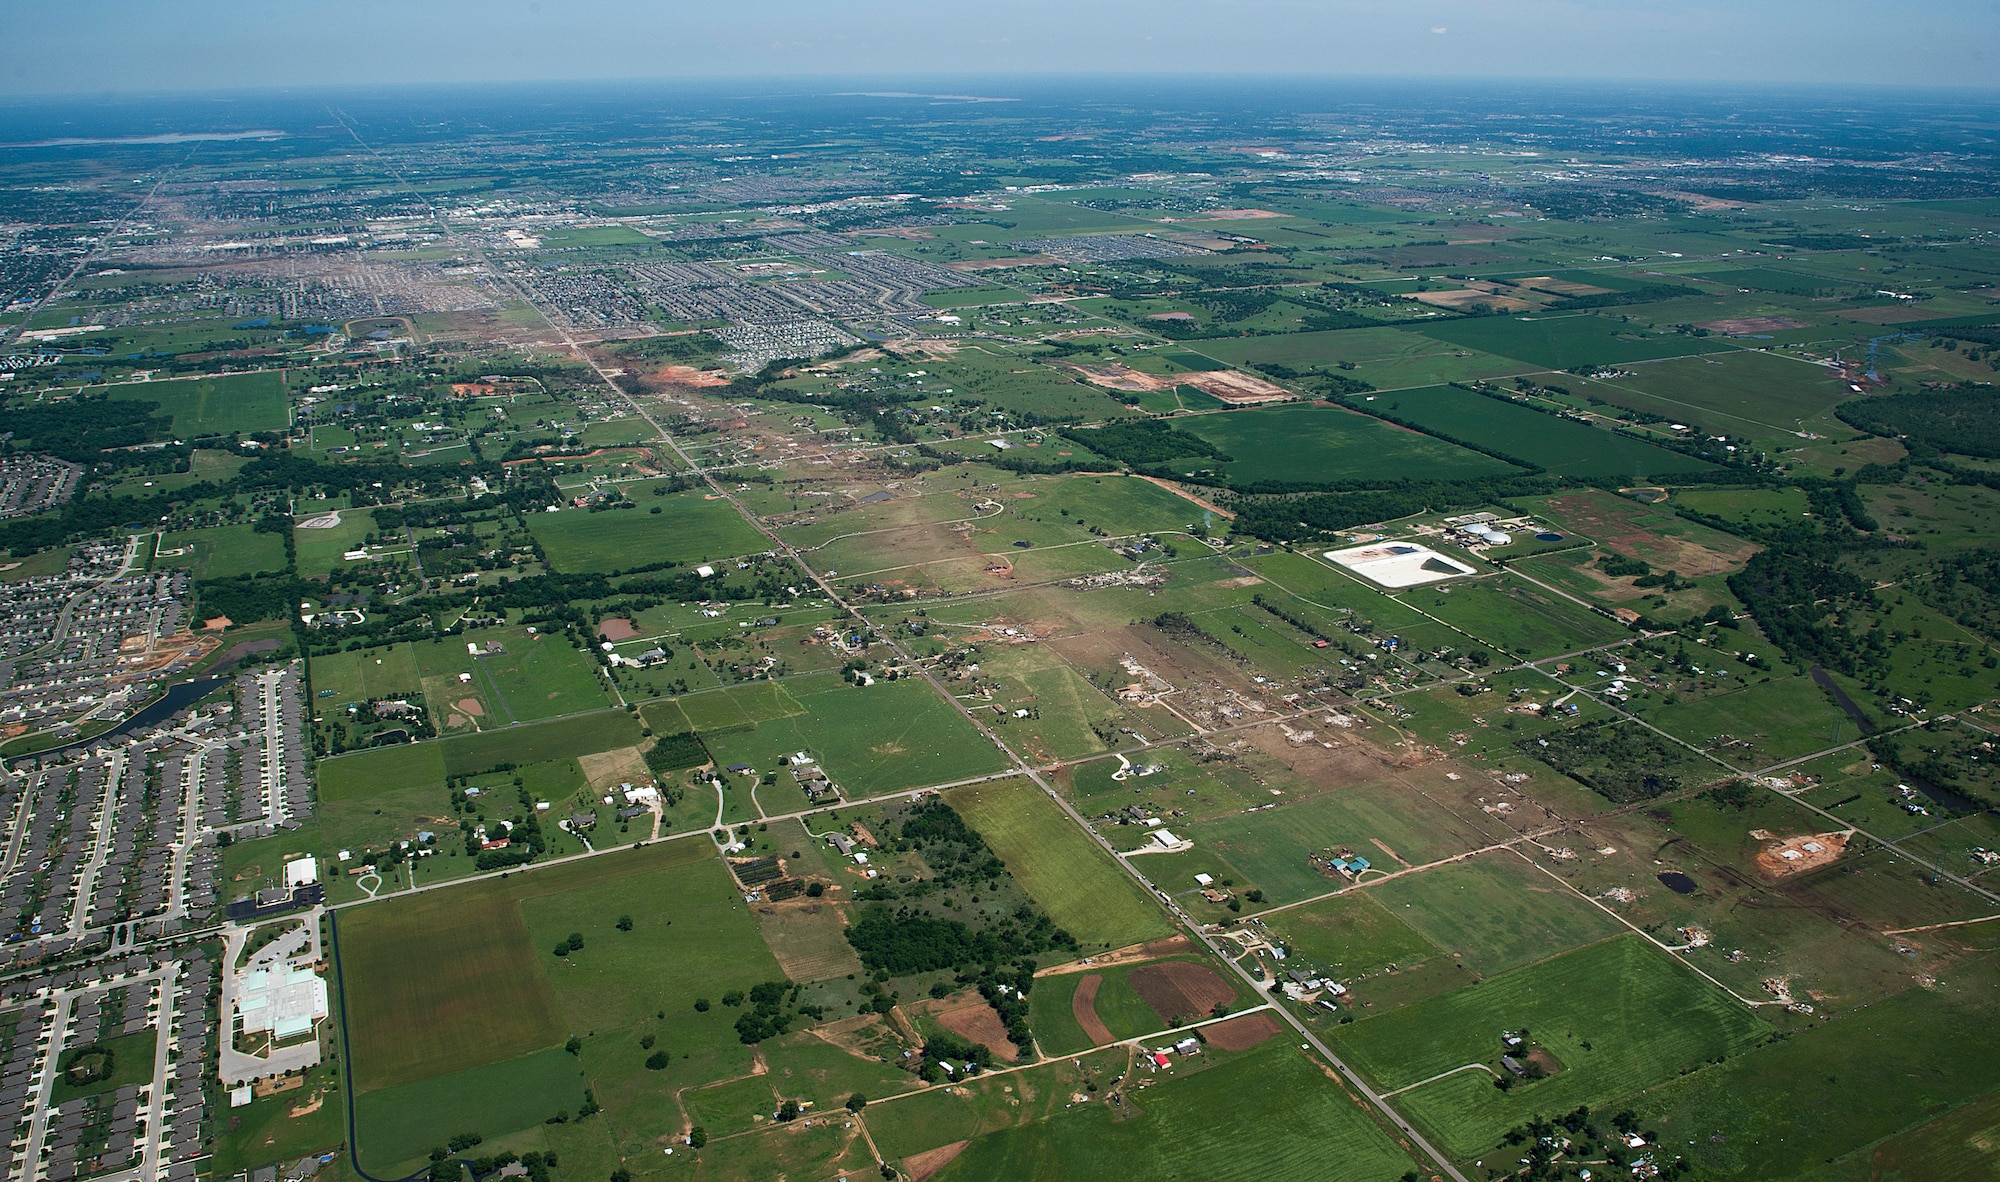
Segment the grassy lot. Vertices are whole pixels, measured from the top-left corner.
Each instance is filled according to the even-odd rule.
[[[1502,851],[1390,881],[1369,891],[1384,908],[1461,962],[1471,972],[1489,977],[1625,930],[1615,921],[1509,851]]]
[[[1622,406],[1668,416],[1673,421],[1694,424],[1711,433],[1726,433],[1796,442],[1795,433],[1808,423],[1822,421],[1837,403],[1852,395],[1845,381],[1821,366],[1762,352],[1740,351],[1642,366],[1632,377],[1570,384],[1581,391]]]
[[[471,735],[456,736],[442,740],[445,770],[451,774],[472,774],[504,763],[522,764],[568,758],[635,745],[641,739],[639,722],[626,712],[610,710]]]
[[[1140,886],[1070,820],[1046,794],[1025,780],[1016,779],[955,789],[947,798],[1006,863],[1010,873],[1055,921],[1087,946],[1117,947],[1168,934],[1173,927]]]
[[[320,761],[316,770],[319,798],[322,802],[363,799],[404,789],[435,784],[441,788],[447,775],[444,745],[435,741],[352,753]]]
[[[779,682],[761,681],[750,684],[723,688],[685,696],[672,701],[650,704],[641,712],[656,732],[671,734],[690,729],[705,732],[748,726],[805,713],[805,708]]]
[[[1270,915],[1263,921],[1296,961],[1330,971],[1339,980],[1370,974],[1394,964],[1411,964],[1439,954],[1437,949],[1407,921],[1408,911],[1391,907],[1373,891],[1358,891]]]
[[[1715,754],[1746,770],[1774,763],[1834,744],[1836,737],[1845,742],[1858,737],[1855,725],[1807,675],[1764,678],[1732,689],[1643,711],[1643,716],[1655,726],[1697,746],[1709,747],[1718,736],[1729,735],[1735,742],[1717,749]],[[1866,695],[1855,692],[1857,702],[1867,701]]]
[[[175,435],[183,438],[240,432],[283,431],[289,423],[288,399],[282,375],[269,371],[210,377],[114,385],[108,391],[113,400],[144,400],[159,403],[159,413],[172,416]]]
[[[314,701],[318,712],[370,698],[399,696],[423,692],[413,644],[398,644],[385,647],[316,655],[311,658],[311,675],[315,694],[331,689],[335,692]]]
[[[1280,364],[1302,371],[1317,367],[1331,369],[1344,363],[1354,367],[1348,375],[1388,390],[1443,381],[1488,378],[1528,372],[1534,367],[1514,359],[1460,347],[1452,342],[1401,329],[1384,327],[1325,331],[1195,342],[1202,353],[1238,366]]]
[[[1411,864],[1426,862],[1487,844],[1486,835],[1436,810],[1414,811],[1409,807],[1407,787],[1388,780],[1345,788],[1253,814],[1236,814],[1198,823],[1176,822],[1173,831],[1221,854],[1250,880],[1239,885],[1263,888],[1273,903],[1291,902],[1336,890],[1348,883],[1319,873],[1308,860],[1311,853],[1333,847],[1349,847],[1391,870],[1396,864],[1376,843],[1387,846]],[[1149,877],[1165,873],[1174,855],[1162,855],[1147,862]]]
[[[1471,317],[1429,323],[1420,330],[1426,336],[1556,369],[1564,369],[1734,350],[1735,346],[1715,337],[1700,338],[1665,332],[1651,332],[1609,317],[1570,313],[1553,313],[1544,315]]]
[[[1325,1078],[1317,1062],[1280,1037],[1237,1056],[1213,1052],[1214,1062],[1195,1070],[1177,1066],[1169,1077],[1138,1093],[1123,1114],[1102,1103],[1076,1106],[1037,1122],[980,1137],[936,1177],[942,1182],[1116,1177],[1242,1180],[1323,1176],[1330,1163],[1338,1163],[1338,1177],[1363,1182],[1400,1178],[1412,1162],[1338,1085]]]
[[[567,573],[620,570],[660,563],[718,561],[768,548],[767,540],[747,524],[727,501],[705,499],[698,491],[660,497],[643,497],[636,509],[593,512],[583,509],[566,509],[556,513],[535,513],[528,517],[530,528],[553,569]]]
[[[329,1061],[307,1071],[302,1087],[254,1100],[245,1107],[228,1109],[226,1115],[219,1115],[213,1148],[215,1168],[233,1173],[272,1164],[288,1164],[307,1154],[338,1148],[346,1143],[345,1112],[336,1065]],[[317,1110],[293,1117],[292,1109],[309,1106],[318,1099]]]
[[[1522,657],[1540,657],[1606,643],[1630,634],[1623,626],[1545,590],[1505,574],[1497,579],[1458,584],[1445,593],[1416,588],[1404,594],[1405,601],[1507,653]]]
[[[362,547],[364,537],[377,529],[369,512],[344,509],[336,502],[302,502],[297,512],[296,520],[307,520],[338,510],[340,514],[340,523],[326,528],[294,528],[297,570],[303,576],[325,575],[336,569],[352,565],[342,556]]]
[[[429,1150],[459,1133],[477,1133],[488,1139],[536,1126],[560,1112],[573,1112],[583,1105],[587,1083],[577,1058],[556,1047],[491,1065],[358,1094],[354,1106],[360,1158],[365,1169],[400,1177],[419,1167]]]
[[[669,1077],[680,1085],[746,1072],[749,1055],[733,1031],[734,1011],[722,1006],[697,1014],[693,999],[779,976],[730,877],[705,840],[658,844],[360,908],[342,919],[341,954],[348,999],[364,1162],[399,1168],[451,1131],[478,1131],[489,1138],[534,1129],[557,1110],[575,1110],[586,1076],[620,1139],[657,1121],[664,1135],[672,1098],[660,1091]],[[666,1077],[643,1068],[642,1032],[673,1053],[675,1067]],[[467,1125],[415,1121],[404,1112],[429,1104]],[[550,950],[572,932],[584,936],[584,947],[559,959]],[[557,1045],[573,1034],[584,1039],[580,1060]],[[522,1099],[498,1104],[492,1097],[516,1090]],[[633,917],[631,931],[618,930],[622,915]]]
[[[540,633],[531,637],[511,629],[497,632],[506,646],[505,654],[480,657],[478,663],[488,685],[498,694],[503,714],[511,722],[528,722],[603,709],[611,700],[594,660],[559,635]],[[496,635],[484,632],[472,637],[476,640]]]
[[[1463,389],[1440,386],[1380,396],[1372,407],[1425,430],[1433,430],[1559,474],[1571,476],[1647,479],[1667,474],[1706,471],[1714,467],[1704,461],[1675,453],[1633,438]]]
[[[1379,479],[1408,479],[1421,472],[1425,479],[1452,480],[1507,473],[1512,469],[1504,462],[1437,439],[1430,438],[1339,407],[1290,405],[1199,416],[1174,424],[1179,429],[1201,436],[1233,459],[1225,464],[1203,457],[1178,461],[1178,472],[1214,468],[1233,485],[1246,486],[1264,482],[1300,483]]]
[[[771,767],[776,756],[802,750],[811,752],[848,797],[856,797],[955,780],[1004,770],[1005,758],[925,683],[910,680],[878,683],[867,687],[850,686],[829,675],[816,675],[787,682],[787,688],[805,712],[764,722],[753,729],[709,736],[709,747],[720,765],[741,761],[762,768]]]
[[[1463,1157],[1489,1150],[1507,1130],[1532,1115],[1566,1111],[1581,1102],[1596,1107],[1687,1070],[1758,1045],[1772,1030],[1765,1022],[1638,937],[1629,935],[1604,942],[1367,1020],[1336,1028],[1329,1037],[1350,1062],[1384,1088],[1402,1088],[1472,1062],[1499,1068],[1500,1031],[1528,1027],[1534,1041],[1554,1054],[1563,1069],[1544,1080],[1502,1093],[1484,1071],[1460,1072],[1401,1096],[1401,1109],[1433,1130],[1448,1151]]]
[[[168,534],[161,544],[162,549],[192,548],[192,554],[160,559],[163,565],[190,566],[195,577],[209,579],[284,570],[287,562],[282,535],[256,531],[251,525],[231,525]]]
[[[1991,1177],[1970,1167],[1993,1165],[1993,1147],[1977,1139],[1975,1126],[1992,1113],[1991,1103],[1924,1125],[1952,1107],[2000,1088],[2000,1064],[1969,1031],[1989,1028],[1994,1019],[1992,962],[1989,956],[1934,989],[1912,989],[1836,1022],[1809,1025],[1789,1038],[1682,1079],[1667,1081],[1625,1101],[1651,1126],[1694,1144],[1683,1149],[1702,1178],[1760,1179],[1798,1177],[1946,1179]],[[1892,1086],[1856,1088],[1854,1080],[1894,1081]],[[1879,1139],[1921,1127],[1922,1131],[1874,1146]],[[1950,1158],[1943,1172],[1930,1172],[1924,1164]],[[1855,1155],[1835,1169],[1824,1164],[1848,1154]]]
[[[96,1044],[111,1052],[112,1058],[111,1071],[106,1078],[81,1086],[71,1084],[64,1074],[58,1073],[55,1078],[49,1101],[51,1106],[60,1105],[79,1097],[111,1091],[130,1085],[144,1085],[152,1079],[157,1045],[157,1031],[151,1028],[134,1034],[111,1038]]]

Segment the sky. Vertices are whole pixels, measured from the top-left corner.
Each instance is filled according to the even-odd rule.
[[[2000,87],[2000,0],[945,0],[286,0],[8,0],[7,52],[0,56],[0,96],[581,80],[1059,74],[1259,74],[1787,84]]]

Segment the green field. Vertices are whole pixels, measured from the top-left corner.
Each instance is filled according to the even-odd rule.
[[[77,1098],[115,1090],[126,1086],[147,1084],[153,1077],[157,1045],[157,1031],[150,1028],[134,1034],[111,1038],[95,1044],[112,1053],[111,1071],[107,1077],[84,1085],[73,1085],[64,1074],[56,1074],[49,1100],[50,1105],[60,1105]]]
[[[585,1079],[609,1111],[624,1122],[650,1119],[636,1113],[620,1117],[614,1102],[655,1103],[658,1095],[635,1085],[660,1080],[640,1066],[636,1028],[655,1029],[676,1054],[700,1052],[704,1064],[738,1044],[727,1009],[695,1014],[693,998],[776,978],[780,973],[711,844],[699,839],[623,851],[370,905],[342,913],[340,949],[363,1160],[373,1166],[401,1168],[453,1131],[479,1131],[488,1138],[534,1128],[557,1111],[576,1108]],[[584,948],[558,959],[549,949],[573,932],[584,936]],[[580,1061],[559,1046],[573,1034],[587,1042]],[[616,926],[621,914],[634,919],[629,932]],[[483,1122],[460,1129],[446,1120]],[[654,1013],[673,1015],[656,1027]],[[726,1070],[739,1070],[732,1050]]]
[[[503,763],[521,764],[568,758],[636,745],[641,739],[638,721],[623,711],[605,711],[446,739],[435,744],[442,747],[445,770],[451,774],[473,774]]]
[[[1314,1061],[1280,1037],[1256,1049],[1192,1072],[1156,1083],[1140,1092],[1124,1114],[1101,1102],[1060,1112],[1041,1122],[980,1136],[938,1176],[939,1182],[970,1182],[1124,1177],[1220,1180],[1326,1177],[1363,1182],[1400,1178],[1412,1163],[1360,1105],[1321,1073]]]
[[[1173,929],[1166,916],[1138,884],[1062,812],[1061,808],[1034,784],[1019,778],[956,789],[947,797],[1006,864],[1010,873],[1056,922],[1088,947],[1114,948],[1169,934]]]
[[[1553,1053],[1563,1068],[1546,1079],[1505,1093],[1493,1087],[1488,1070],[1462,1071],[1399,1096],[1399,1108],[1432,1130],[1448,1151],[1467,1158],[1492,1148],[1507,1130],[1533,1115],[1565,1112],[1580,1103],[1598,1107],[1713,1060],[1748,1050],[1764,1040],[1772,1029],[1750,1011],[1635,935],[1604,942],[1335,1030],[1329,1036],[1338,1051],[1382,1088],[1402,1088],[1474,1062],[1499,1070],[1500,1031],[1528,1027],[1535,1042]]]
[[[1505,462],[1338,407],[1288,405],[1199,416],[1177,421],[1174,426],[1211,442],[1232,460],[1224,464],[1205,457],[1175,461],[1176,469],[1184,472],[1213,468],[1232,485],[1253,486],[1262,483],[1310,484],[1346,481],[1423,479],[1454,480],[1513,472]]]
[[[1610,317],[1573,313],[1551,313],[1535,315],[1469,317],[1431,323],[1418,330],[1430,337],[1556,369],[1602,365],[1726,351],[1735,348],[1724,339],[1648,331]]]
[[[110,397],[116,400],[144,400],[159,403],[159,413],[172,416],[174,433],[183,438],[237,433],[282,432],[289,423],[288,399],[283,377],[275,371],[117,385],[110,388]]]
[[[1580,391],[1618,404],[1695,425],[1711,433],[1727,433],[1777,439],[1793,438],[1805,424],[1820,421],[1840,402],[1852,396],[1847,382],[1822,366],[1763,352],[1741,351],[1642,366],[1630,377],[1584,384]]]
[[[868,687],[849,686],[831,675],[814,675],[787,682],[787,688],[804,712],[763,722],[751,729],[706,736],[719,766],[741,761],[763,770],[773,767],[777,756],[803,750],[810,752],[850,799],[999,772],[1006,767],[1005,757],[925,682],[914,680],[884,681]]]
[[[320,712],[355,701],[420,693],[422,686],[412,644],[399,644],[385,647],[316,655],[310,658],[312,682],[316,693],[330,689],[335,692],[315,702]]]
[[[607,510],[565,509],[555,513],[528,514],[529,527],[553,569],[567,573],[619,571],[665,563],[717,562],[768,548],[768,539],[748,525],[728,501],[707,499],[697,491],[661,497],[641,496],[636,508]]]
[[[191,566],[195,577],[205,579],[232,578],[241,575],[284,571],[287,560],[283,539],[279,533],[259,532],[250,524],[213,527],[169,534],[159,543],[161,550],[190,549],[192,554],[159,558],[162,564]]]
[[[1669,474],[1709,471],[1714,465],[1624,435],[1455,387],[1440,386],[1380,396],[1372,408],[1422,429],[1433,430],[1561,475],[1641,480]]]
[[[1607,915],[1511,852],[1501,851],[1401,878],[1369,890],[1385,909],[1476,974],[1489,977],[1626,930]]]

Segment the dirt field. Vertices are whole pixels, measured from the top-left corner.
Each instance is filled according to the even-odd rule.
[[[454,709],[473,718],[479,718],[484,716],[483,706],[478,699],[467,697],[454,704]]]
[[[578,758],[579,765],[592,790],[600,790],[619,783],[644,783],[652,779],[638,747],[625,747],[604,752],[585,755]]]
[[[1568,297],[1608,294],[1610,289],[1572,281],[1560,280],[1547,276],[1526,278],[1516,281],[1522,286],[1546,293]]]
[[[1497,310],[1511,312],[1528,310],[1534,306],[1518,297],[1502,295],[1474,289],[1448,291],[1414,293],[1406,297],[1416,301],[1456,310],[1478,304],[1484,304]]]
[[[1853,832],[1852,831],[1791,837],[1778,840],[1755,858],[1758,868],[1765,877],[1773,879],[1796,875],[1831,864],[1840,857]]]
[[[1561,515],[1564,526],[1594,537],[1607,547],[1628,557],[1643,559],[1658,568],[1671,569],[1687,578],[1736,571],[1758,550],[1753,543],[1744,542],[1728,551],[1716,550],[1685,540],[1651,532],[1635,523],[1649,510],[1623,503],[1607,494],[1586,493],[1553,498],[1548,503],[1550,511]]]
[[[1276,1022],[1266,1013],[1248,1014],[1220,1023],[1202,1028],[1201,1034],[1207,1042],[1223,1050],[1244,1050],[1258,1045],[1279,1032]]]
[[[1148,392],[1168,389],[1177,383],[1156,376],[1129,369],[1116,363],[1103,365],[1072,365],[1068,367],[1092,384],[1111,389],[1132,392]]]
[[[605,620],[599,625],[598,632],[601,639],[616,642],[630,639],[639,635],[639,630],[629,618],[614,618]]]
[[[1095,1010],[1095,999],[1103,978],[1093,973],[1085,976],[1079,981],[1073,995],[1072,1003],[1073,1015],[1087,1037],[1091,1039],[1093,1046],[1111,1042],[1113,1036]]]
[[[1071,974],[1159,958],[1187,951],[1192,948],[1192,941],[1184,935],[1175,935],[1114,950],[1085,959],[1037,970],[1036,977]]]
[[[969,1140],[961,1140],[942,1147],[906,1157],[903,1161],[905,1170],[915,1182],[924,1182],[957,1157],[969,1144]]]
[[[722,370],[702,370],[682,365],[669,365],[656,372],[653,376],[655,380],[666,384],[702,388],[725,386],[730,379]]]
[[[842,907],[804,896],[783,903],[757,905],[755,914],[762,937],[790,980],[801,981],[824,980],[861,971],[860,960],[844,936],[848,922]]]
[[[1206,965],[1180,961],[1141,966],[1127,975],[1127,982],[1164,1022],[1170,1022],[1206,1016],[1217,1003],[1234,1003],[1237,991]]]
[[[1717,320],[1699,323],[1697,327],[1729,335],[1740,335],[1773,332],[1805,327],[1803,323],[1787,317],[1774,316],[1770,317],[1749,317]]]
[[[1191,386],[1232,405],[1248,405],[1291,400],[1294,396],[1289,392],[1269,382],[1238,371],[1212,371],[1174,376],[1174,384]]]
[[[1011,1042],[997,1012],[976,993],[968,992],[932,1004],[932,1017],[947,1030],[969,1040],[986,1046],[998,1057],[1011,1063],[1019,1059],[1020,1049]]]
[[[1254,208],[1233,209],[1205,211],[1200,217],[1185,220],[1192,221],[1228,221],[1279,218],[1291,216],[1283,213]]]

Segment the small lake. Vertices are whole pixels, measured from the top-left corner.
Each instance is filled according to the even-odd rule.
[[[1686,874],[1674,870],[1657,874],[1656,879],[1675,893],[1683,895],[1691,895],[1699,889],[1696,881]]]

